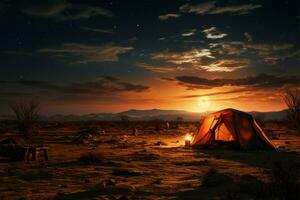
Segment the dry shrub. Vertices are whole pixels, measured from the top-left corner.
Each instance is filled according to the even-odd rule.
[[[38,132],[38,128],[37,123],[40,117],[39,112],[39,107],[40,103],[38,101],[32,100],[30,101],[22,101],[16,102],[10,105],[10,107],[14,113],[15,115],[18,131],[22,134],[27,138],[29,138],[32,136],[36,135]]]
[[[78,159],[78,161],[80,164],[87,165],[101,164],[104,163],[104,157],[101,153],[95,152],[87,152],[89,153],[82,154]]]
[[[288,89],[283,97],[283,98],[288,108],[287,115],[289,121],[294,129],[300,133],[300,89],[290,89],[289,91]]]
[[[270,193],[284,200],[287,199],[300,199],[300,185],[298,181],[297,180],[299,176],[299,168],[298,164],[293,161],[287,160],[278,160],[273,162],[271,173]]]

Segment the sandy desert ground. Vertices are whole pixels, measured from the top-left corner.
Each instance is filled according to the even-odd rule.
[[[176,129],[168,129],[156,130],[152,127],[142,126],[138,127],[139,135],[133,136],[131,128],[120,127],[116,121],[115,126],[105,127],[105,133],[100,134],[94,141],[85,143],[74,142],[78,136],[79,127],[66,125],[61,127],[50,126],[42,128],[39,137],[49,148],[49,161],[14,162],[0,161],[0,199],[115,199],[271,199],[298,198],[288,193],[297,193],[296,189],[298,185],[295,181],[300,171],[300,137],[283,127],[274,123],[264,125],[265,129],[273,143],[279,149],[275,151],[249,151],[218,149],[199,149],[185,148],[183,137],[195,124],[184,124]]]

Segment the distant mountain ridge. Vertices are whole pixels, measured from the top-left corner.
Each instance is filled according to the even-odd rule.
[[[67,115],[60,114],[48,116],[43,116],[43,120],[64,121],[82,121],[80,120],[86,121],[90,120],[109,121],[117,121],[121,120],[121,116],[127,116],[129,120],[135,121],[139,120],[143,121],[143,120],[147,121],[156,119],[163,120],[169,120],[167,121],[175,120],[179,117],[186,121],[197,121],[202,117],[210,113],[214,112],[214,111],[198,113],[181,110],[170,110],[152,109],[144,110],[130,109],[130,110],[117,113],[93,113],[81,115],[75,115],[71,114]],[[253,111],[248,113],[256,117],[261,117],[267,120],[281,120],[285,118],[286,114],[286,110],[281,110],[283,111],[263,112]],[[0,119],[12,119],[12,116],[6,115],[1,115]]]
[[[130,109],[130,110],[117,113],[94,113],[83,115],[56,115],[48,117],[48,120],[60,120],[64,121],[85,120],[97,120],[112,121],[116,121],[121,120],[121,116],[127,116],[129,120],[135,121],[138,120],[143,120],[147,121],[155,119],[166,120],[175,120],[179,117],[183,118],[183,120],[188,121],[197,121],[202,117],[210,113],[214,112],[214,111],[198,113],[181,110],[168,110],[152,109],[144,110]],[[283,111],[263,112],[253,111],[248,113],[256,117],[264,118],[266,120],[281,120],[285,118],[286,114],[286,110],[281,110]]]

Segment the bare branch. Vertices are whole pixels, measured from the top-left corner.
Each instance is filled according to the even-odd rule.
[[[14,113],[16,118],[17,125],[19,129],[19,130],[25,137],[29,138],[32,134],[36,134],[37,133],[36,128],[36,123],[40,117],[39,114],[39,107],[40,103],[36,100],[32,100],[30,101],[21,101],[10,104],[10,107]]]
[[[294,127],[298,132],[299,134],[300,130],[300,90],[298,89],[288,89],[283,97],[283,98],[288,108],[288,120],[292,123]]]

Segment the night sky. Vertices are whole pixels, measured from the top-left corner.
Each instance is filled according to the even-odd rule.
[[[81,1],[45,0],[22,1],[3,0],[0,3],[0,67],[0,113],[9,113],[8,105],[12,102],[29,99],[39,99],[44,114],[67,113],[75,113],[116,112],[131,109],[177,109],[197,112],[220,109],[230,107],[247,111],[266,111],[281,110],[285,108],[282,98],[283,92],[288,88],[296,88],[300,86],[300,1],[296,0],[285,1],[281,0],[258,1],[254,0],[201,0],[195,1],[173,0],[88,0]]]

